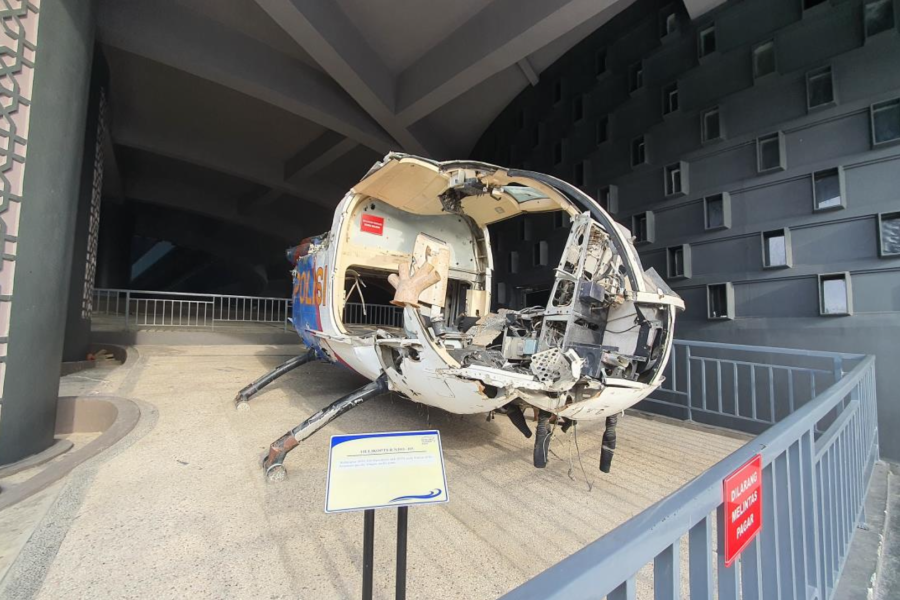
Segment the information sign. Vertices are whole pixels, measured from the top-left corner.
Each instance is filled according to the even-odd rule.
[[[449,502],[439,431],[421,431],[343,435],[332,435],[329,458],[325,509],[327,513]]]

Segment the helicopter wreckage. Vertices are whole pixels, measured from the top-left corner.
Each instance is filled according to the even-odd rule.
[[[539,469],[547,464],[553,423],[565,431],[578,421],[606,419],[600,468],[608,473],[614,450],[617,415],[659,388],[671,349],[676,310],[685,306],[653,269],[643,271],[628,230],[615,222],[595,201],[575,187],[548,175],[467,161],[438,162],[393,152],[375,165],[338,205],[330,232],[307,239],[287,253],[293,268],[293,324],[308,349],[244,388],[234,400],[241,410],[255,393],[285,373],[314,359],[340,364],[368,378],[372,382],[324,408],[273,442],[262,464],[270,481],[284,478],[284,459],[299,443],[345,412],[387,391],[455,414],[504,413],[526,437],[535,437],[533,462]],[[493,257],[488,227],[500,221],[561,210],[571,219],[571,228],[551,283],[547,305],[492,312]],[[356,294],[363,301],[363,289],[384,291],[391,304],[402,307],[402,326],[369,325],[344,322],[345,305]],[[538,416],[533,435],[522,410],[531,407]]]

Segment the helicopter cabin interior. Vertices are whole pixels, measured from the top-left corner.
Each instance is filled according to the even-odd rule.
[[[345,315],[344,304],[385,305],[393,299],[395,291],[387,279],[410,260],[415,270],[429,260],[440,276],[440,282],[422,292],[422,315],[455,328],[468,316],[470,323],[489,313],[491,303],[490,294],[493,265],[488,229],[491,224],[518,217],[526,213],[564,211],[573,216],[579,213],[553,190],[531,180],[515,180],[501,171],[488,175],[468,169],[442,173],[430,164],[407,161],[389,163],[354,187],[355,196],[345,207],[339,232],[334,294],[338,300],[337,315]],[[366,325],[342,323],[346,332],[355,335],[393,328],[384,324]]]

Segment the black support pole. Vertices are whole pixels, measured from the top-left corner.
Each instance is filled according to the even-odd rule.
[[[396,570],[396,600],[405,600],[406,596],[407,549],[408,513],[408,506],[403,506],[398,508],[397,545]]]
[[[375,509],[367,509],[364,513],[363,568],[362,596],[363,600],[372,600],[373,596],[373,568]]]

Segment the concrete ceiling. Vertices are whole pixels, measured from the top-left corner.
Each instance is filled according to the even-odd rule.
[[[305,210],[325,214],[376,160],[391,150],[404,151],[441,159],[466,158],[480,135],[501,110],[560,56],[635,0],[391,0],[100,0],[97,34],[110,68],[111,139],[118,153],[128,154],[116,175],[126,193],[143,194],[141,201],[165,204],[160,198],[171,187],[173,203],[198,205],[183,208],[212,218],[217,210],[216,198],[221,198],[221,218],[227,221],[253,214],[253,229],[264,228],[268,217],[281,238],[287,227],[297,227],[296,240],[315,232],[304,226],[319,226],[302,219]],[[686,0],[694,17],[723,0]],[[174,179],[189,181],[195,187],[208,183],[206,192],[191,194],[173,184]],[[218,172],[224,181],[243,182],[225,188],[208,180]],[[296,214],[301,218],[284,220],[284,215]]]

